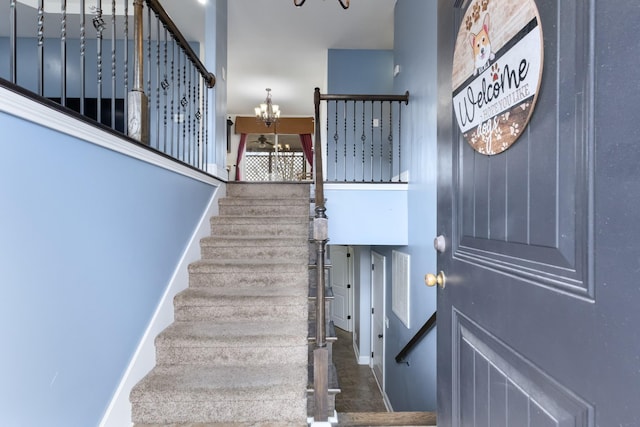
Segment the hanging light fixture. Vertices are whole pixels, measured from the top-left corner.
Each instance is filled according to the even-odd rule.
[[[348,9],[350,4],[350,0],[338,0],[343,9]],[[307,0],[293,0],[295,6],[298,7],[302,6],[306,1]]]
[[[267,93],[265,103],[260,104],[260,106],[255,108],[256,119],[264,122],[267,127],[269,127],[279,119],[280,113],[279,106],[272,104],[271,91],[272,89],[268,88],[266,89]]]

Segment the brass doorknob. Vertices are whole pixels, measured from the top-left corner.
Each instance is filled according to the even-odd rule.
[[[446,277],[443,271],[441,271],[436,275],[429,273],[425,275],[425,284],[430,287],[432,287],[436,285],[437,284],[440,288],[444,289],[446,284]]]

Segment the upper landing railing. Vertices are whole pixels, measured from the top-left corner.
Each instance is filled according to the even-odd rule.
[[[325,101],[327,119],[325,123],[327,140],[324,146],[326,157],[326,172],[325,181],[333,182],[383,183],[406,182],[406,156],[401,143],[402,119],[402,107],[409,103],[409,92],[402,95],[354,95],[320,94],[317,102]]]
[[[0,6],[0,59],[0,85],[16,88],[37,100],[44,98],[59,104],[67,112],[81,116],[141,143],[191,166],[206,171],[209,149],[209,89],[215,85],[215,78],[202,63],[192,47],[157,0],[74,0],[10,0],[8,6]]]

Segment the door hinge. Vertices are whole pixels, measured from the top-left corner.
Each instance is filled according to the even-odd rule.
[[[349,284],[347,284],[347,289],[350,289],[351,287],[351,285]]]
[[[346,256],[348,257],[346,258],[349,258],[351,257],[351,254],[349,253],[348,252]]]
[[[371,269],[374,270],[375,270],[375,266],[376,265],[372,264]]]
[[[349,320],[351,320],[352,316],[350,315],[348,315],[347,318]]]
[[[371,308],[371,314],[374,314],[374,308]]]
[[[374,358],[374,352],[371,353],[371,358]]]

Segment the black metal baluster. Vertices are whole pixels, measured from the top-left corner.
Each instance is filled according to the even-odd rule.
[[[329,163],[329,143],[328,139],[329,131],[329,102],[327,102],[326,105],[326,130],[327,140],[325,145],[326,157],[325,155],[326,161],[326,166],[325,164],[327,177],[328,179],[329,169],[328,170]]]
[[[401,151],[402,141],[401,134],[402,112],[402,106],[401,102],[399,102],[398,113],[398,173],[398,182],[402,182],[402,181],[401,172],[402,174]]]
[[[356,152],[357,139],[356,134],[357,136],[356,125],[356,102],[354,99],[353,104],[353,114],[352,118],[353,124],[353,153],[352,166],[353,164],[352,181],[355,182],[356,180],[356,168],[357,150]]]
[[[17,83],[17,60],[16,56],[17,52],[17,15],[16,0],[10,0],[10,18],[9,16],[10,24],[10,81],[15,84]]]
[[[111,44],[112,42],[111,51],[111,77],[112,81],[111,94],[111,125],[112,129],[116,129],[116,89],[117,85],[116,78],[116,71],[117,61],[116,57],[117,53],[116,42],[116,0],[112,0],[112,10],[111,27],[112,33]]]
[[[168,111],[167,106],[168,100],[167,100],[169,84],[167,77],[168,63],[168,34],[166,26],[164,26],[164,73],[162,83],[161,85],[163,90],[163,109],[164,107],[163,116],[164,131],[163,140],[163,152],[167,153],[167,138],[168,140],[167,131],[168,125],[167,121],[167,117]]]
[[[67,41],[66,37],[67,29],[66,30],[67,22],[66,24],[67,16],[67,0],[61,0],[61,68],[61,105],[66,106],[67,84],[67,71],[66,67],[67,51]]]
[[[337,99],[334,103],[334,114],[335,120],[334,137],[333,135],[334,143],[334,181],[337,181],[338,158],[338,143],[339,139],[338,130],[338,103]]]
[[[365,150],[366,140],[365,127],[366,129],[365,120],[365,112],[366,108],[365,105],[365,101],[362,101],[362,130],[361,139],[360,137],[362,144],[362,182],[365,182]]]
[[[204,87],[204,84],[200,85],[203,81],[202,77],[198,73],[197,85],[197,89],[198,99],[200,100],[200,104],[196,113],[197,127],[197,135],[196,139],[197,147],[197,164],[200,169],[203,169],[202,158],[201,130],[202,128],[202,110],[200,107],[203,98],[201,92]]]
[[[86,27],[85,4],[85,0],[80,0],[80,114],[84,116],[85,110],[85,106],[86,84],[85,80],[86,70]]]
[[[193,67],[190,61],[188,67],[189,73],[188,73],[187,98],[188,104],[187,108],[188,114],[188,124],[187,122],[188,130],[188,163],[193,165],[192,161],[194,156],[194,152],[193,133],[192,129],[194,114],[192,106],[193,96],[193,86],[192,82],[193,74]]]
[[[204,145],[203,149],[204,153],[204,170],[208,172],[208,160],[209,156],[208,149],[209,144],[208,143],[208,135],[209,113],[209,92],[205,87],[204,94],[204,99],[203,101],[205,114],[204,115]]]
[[[184,58],[183,65],[182,74],[183,82],[182,80],[183,86],[180,103],[182,108],[182,149],[182,160],[185,161],[186,157],[187,144],[186,137],[186,108],[188,105],[188,101],[186,95],[188,90],[187,85],[187,58],[185,53],[181,48],[181,52]]]
[[[160,150],[160,125],[161,127],[160,118],[160,99],[161,71],[160,67],[161,61],[161,49],[160,44],[161,40],[160,25],[160,19],[157,13],[156,14],[156,80],[156,129],[157,149]]]
[[[343,182],[347,182],[347,103],[346,99],[343,103],[344,126],[344,161],[343,159],[344,165],[344,173]]]
[[[379,181],[382,182],[383,180],[383,168],[382,170],[383,162],[383,108],[383,102],[381,101],[379,102],[380,108],[380,117],[379,121],[380,131],[380,157],[379,161],[380,171]]]
[[[102,2],[101,0],[97,0],[96,15],[93,19],[93,25],[97,32],[96,42],[97,46],[97,93],[96,108],[97,114],[96,119],[100,124],[102,121],[102,99],[103,83],[102,79],[103,65],[102,51],[103,41],[104,21],[102,17],[102,7],[101,9]]]
[[[44,97],[44,0],[39,0],[38,4],[37,19],[37,40],[38,74],[38,94]]]
[[[175,116],[175,104],[174,106],[176,86],[175,81],[175,40],[172,35],[171,40],[172,38],[171,75],[171,88],[170,119],[171,127],[170,150],[171,154],[175,156],[174,151],[174,142]],[[179,85],[179,78],[178,80],[178,87]]]
[[[371,172],[371,178],[370,182],[374,182],[374,129],[373,125],[374,109],[374,103],[375,102],[371,101],[371,152],[370,156]]]
[[[389,101],[389,134],[387,138],[388,142],[389,150],[389,182],[393,182],[393,102]]]
[[[128,45],[129,35],[128,37],[129,29],[129,25],[128,4],[128,0],[124,0],[124,44],[123,48],[124,54],[123,63],[124,69],[123,73],[124,87],[124,127],[123,131],[125,135],[128,135],[128,97],[129,77],[128,66],[129,60],[128,56],[129,50]]]
[[[178,81],[177,90],[177,100],[178,104],[176,105],[177,115],[177,142],[176,140],[177,148],[177,158],[181,160],[181,130],[184,119],[181,106],[182,83],[181,74],[182,70],[181,63],[181,51],[178,44],[177,61],[177,83]]]
[[[152,65],[151,59],[152,51],[152,12],[151,8],[147,7],[147,68],[146,66],[147,74],[147,89],[146,93],[148,97],[147,110],[148,112],[147,119],[151,121],[151,107],[153,104],[152,93],[152,77],[151,79]],[[152,128],[153,127],[149,126],[149,146],[154,147],[154,141],[157,143],[157,136],[152,135]],[[156,144],[155,148],[157,148]]]

